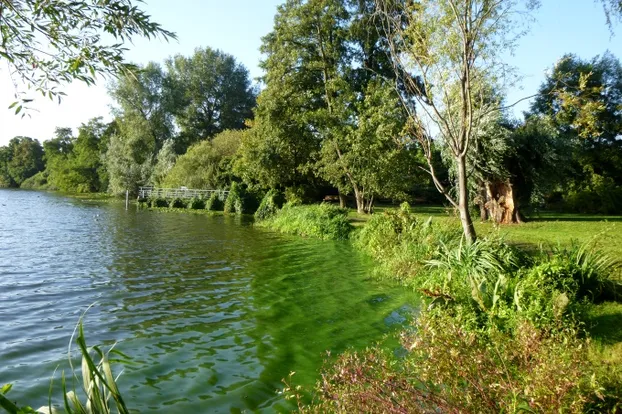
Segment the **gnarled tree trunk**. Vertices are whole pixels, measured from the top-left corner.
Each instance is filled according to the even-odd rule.
[[[514,189],[512,185],[509,181],[493,181],[485,183],[486,197],[485,207],[490,218],[497,224],[503,224],[522,223],[523,221],[519,211],[518,203]]]
[[[339,198],[340,208],[346,208],[347,206],[347,200],[346,195],[339,191],[338,194]]]

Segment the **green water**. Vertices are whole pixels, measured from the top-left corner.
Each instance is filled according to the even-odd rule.
[[[263,412],[286,411],[292,408],[277,391],[283,388],[282,380],[295,370],[294,383],[310,387],[317,379],[328,350],[333,355],[349,348],[361,349],[398,328],[418,304],[416,296],[400,288],[379,283],[371,277],[371,264],[347,243],[325,242],[281,235],[253,227],[250,221],[232,217],[153,212],[111,204],[93,204],[45,193],[0,190],[0,383],[13,382],[12,399],[37,407],[47,403],[49,379],[56,367],[65,368],[68,341],[79,315],[93,302],[98,303],[86,316],[86,337],[91,344],[119,341],[117,348],[132,357],[132,364],[125,366],[119,384],[129,407],[141,413]],[[60,403],[60,389],[53,396]]]

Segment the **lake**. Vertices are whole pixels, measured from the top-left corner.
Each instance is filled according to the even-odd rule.
[[[418,298],[410,291],[375,280],[372,263],[345,242],[326,242],[278,234],[254,227],[248,218],[157,212],[132,207],[126,212],[123,203],[88,202],[51,193],[0,189],[0,384],[14,383],[9,399],[36,407],[47,404],[50,379],[58,366],[53,401],[61,404],[60,371],[68,369],[67,356],[69,340],[81,314],[92,304],[84,319],[88,345],[119,343],[115,347],[131,357],[131,363],[115,366],[117,372],[124,369],[118,383],[129,409],[144,413],[188,413],[285,412],[292,408],[277,391],[283,388],[281,380],[294,370],[293,382],[311,389],[330,350],[332,356],[347,349],[361,349],[398,329],[417,307]]]

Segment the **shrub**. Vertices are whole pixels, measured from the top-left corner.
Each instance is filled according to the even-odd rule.
[[[224,207],[223,196],[224,195],[220,192],[212,192],[209,198],[206,202],[205,205],[205,209],[209,211],[222,211]]]
[[[439,244],[460,238],[461,232],[458,227],[442,225],[431,220],[421,221],[411,212],[410,207],[407,203],[403,203],[398,210],[389,210],[381,214],[374,214],[355,238],[354,244],[379,262],[385,272],[402,280],[413,279],[420,273],[424,271],[423,266],[426,260],[431,259]]]
[[[348,219],[348,210],[344,209],[328,204],[322,204],[299,206],[286,204],[275,216],[257,223],[259,224],[284,233],[295,234],[314,237],[326,240],[344,240],[348,238],[353,228]]]
[[[169,203],[169,208],[186,208],[186,203],[183,199],[179,198],[173,198]]]
[[[596,400],[599,388],[589,368],[586,340],[581,339],[571,330],[546,335],[527,323],[521,323],[513,334],[497,331],[478,332],[464,328],[470,323],[459,314],[453,316],[443,312],[424,312],[416,321],[413,329],[402,334],[401,340],[405,355],[399,360],[392,353],[375,347],[362,353],[349,352],[339,357],[334,365],[326,369],[318,386],[315,404],[307,406],[301,405],[301,412],[419,412],[423,413],[450,412],[496,413],[503,412],[582,412],[587,404]],[[284,391],[290,396],[299,397],[290,387]]]
[[[199,210],[200,209],[204,209],[206,204],[204,199],[197,197],[195,197],[188,202],[187,207],[189,209]]]
[[[282,193],[274,189],[270,189],[263,198],[260,205],[255,213],[255,218],[258,220],[264,220],[274,216],[283,205],[284,203],[284,197]]]
[[[149,203],[150,207],[155,208],[162,208],[169,207],[169,203],[166,199],[162,198],[154,198],[150,200],[149,199]]]
[[[47,171],[41,171],[36,174],[28,178],[21,183],[20,188],[27,189],[43,190],[52,189],[53,186],[48,182],[48,175]]]
[[[236,182],[233,182],[230,189],[226,199],[224,203],[224,212],[227,214],[235,213],[236,214],[243,214],[247,212],[245,203],[246,193],[245,189],[241,185]]]

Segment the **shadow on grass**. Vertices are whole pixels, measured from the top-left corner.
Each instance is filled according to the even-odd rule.
[[[622,222],[622,216],[598,215],[558,213],[547,212],[537,215],[532,215],[527,218],[527,221],[532,222],[550,222],[554,221],[573,222]]]
[[[592,338],[606,345],[611,345],[622,342],[622,303],[607,302],[596,306],[589,314],[586,322],[587,328]]]

